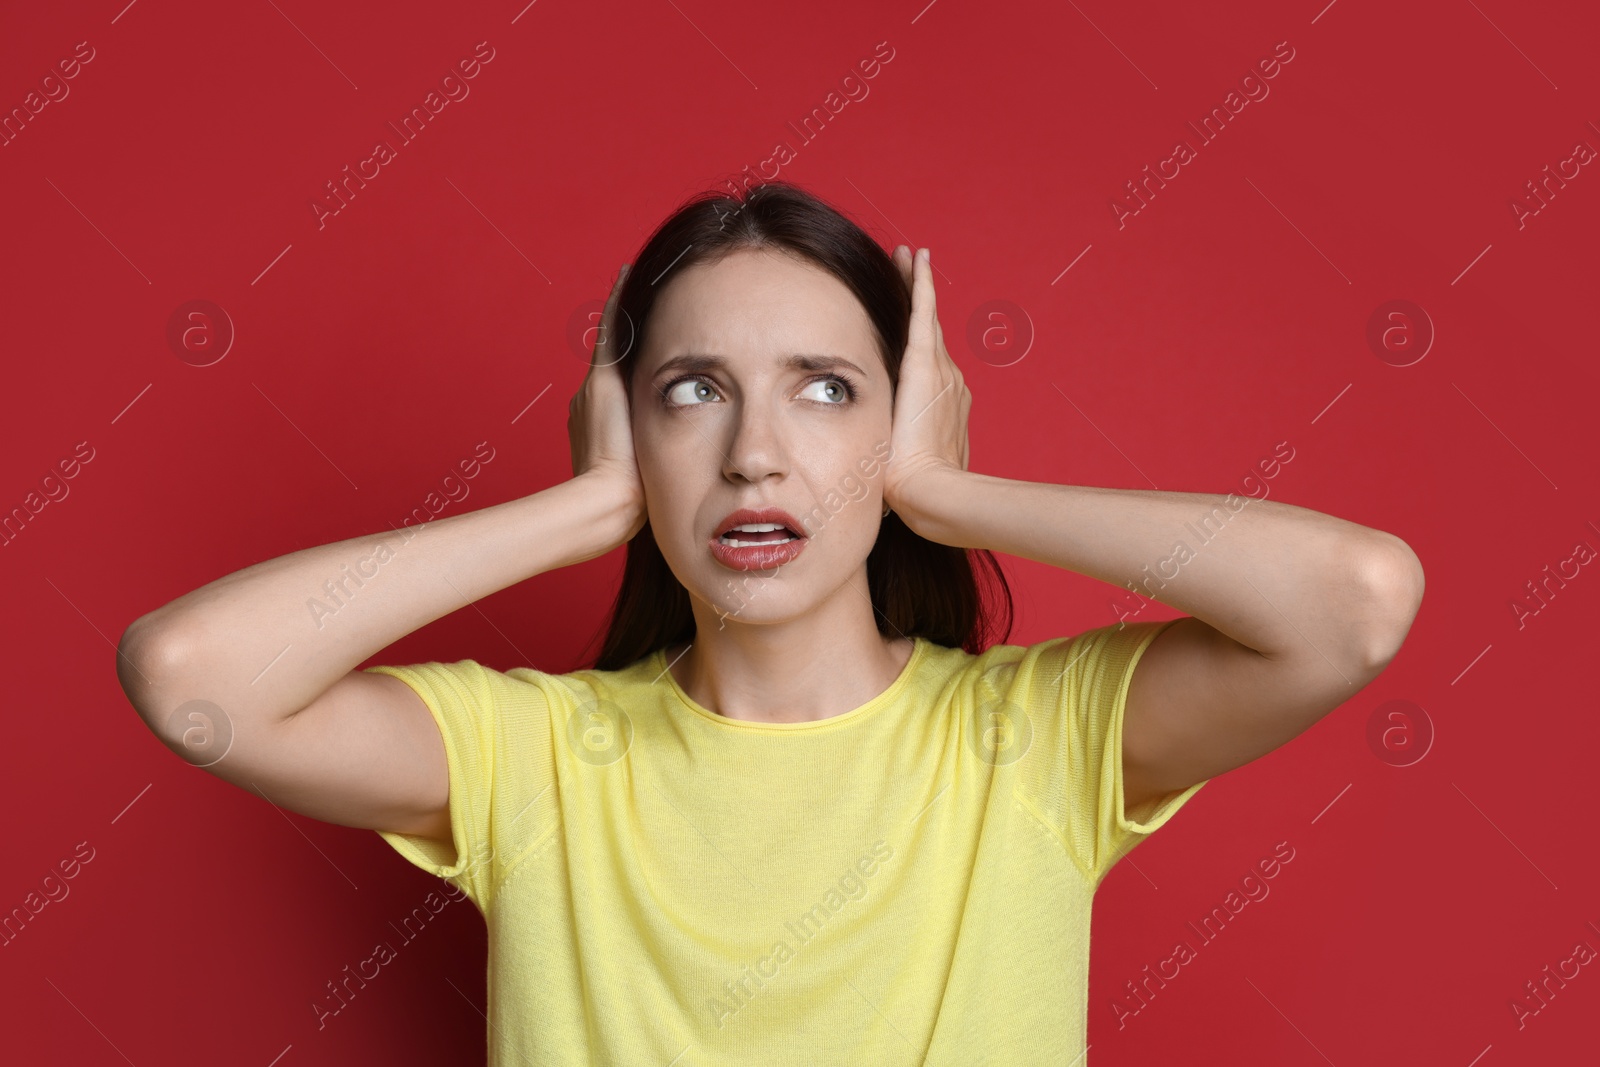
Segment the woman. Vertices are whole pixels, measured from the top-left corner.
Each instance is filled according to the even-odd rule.
[[[450,881],[483,911],[490,931],[488,1037],[492,1064],[1023,1064],[1080,1062],[1085,1050],[1090,902],[1109,868],[1214,777],[1283,745],[1372,680],[1396,653],[1421,602],[1422,569],[1398,537],[1294,506],[1239,497],[1036,484],[967,471],[969,393],[941,338],[928,251],[886,254],[852,222],[799,188],[772,182],[740,198],[698,196],[663,224],[612,287],[590,369],[568,412],[574,478],[528,497],[432,523],[408,537],[387,532],[293,553],[234,573],[139,619],[124,636],[118,668],[131,701],[170,748],[283,807],[342,825],[375,829],[408,860]],[[596,667],[564,674],[460,662],[355,668],[402,636],[493,591],[628,544],[624,581]],[[1119,623],[1025,647],[1006,644],[1008,595],[989,549],[1026,557],[1150,593],[1192,617]],[[303,602],[356,558],[382,564],[329,619],[309,620]],[[194,723],[195,697],[232,731],[226,748]],[[1203,546],[1175,554],[1198,528],[1210,531]]]

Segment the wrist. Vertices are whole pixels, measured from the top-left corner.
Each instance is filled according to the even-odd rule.
[[[931,467],[917,472],[906,479],[889,501],[890,505],[912,531],[925,539],[942,544],[963,547],[957,526],[957,506],[972,477],[969,472],[949,467]]]
[[[636,480],[630,481],[595,469],[573,477],[566,485],[583,501],[581,511],[594,530],[593,553],[588,558],[604,554],[630,540],[642,527],[645,516],[645,504],[642,487]]]

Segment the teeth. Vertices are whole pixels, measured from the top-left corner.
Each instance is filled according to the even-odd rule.
[[[780,545],[800,539],[783,523],[749,523],[732,527],[720,536],[720,543],[733,548]],[[766,533],[783,531],[787,536],[781,540],[746,541],[738,539],[735,535],[739,532],[752,533]]]
[[[725,535],[719,540],[725,545],[735,548],[776,545],[784,544],[797,539],[791,536],[781,541],[741,541]]]

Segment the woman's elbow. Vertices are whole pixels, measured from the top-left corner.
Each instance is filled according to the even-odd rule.
[[[1365,592],[1366,611],[1360,626],[1362,655],[1368,669],[1376,673],[1384,669],[1397,655],[1421,606],[1425,585],[1424,572],[1420,560],[1408,544],[1394,535],[1380,532],[1379,542],[1361,554],[1358,570],[1358,582]]]

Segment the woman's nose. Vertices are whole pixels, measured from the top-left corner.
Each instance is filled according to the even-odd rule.
[[[724,476],[733,479],[742,479],[753,483],[786,470],[781,430],[771,413],[746,405],[741,405],[733,423],[732,436],[725,451]]]

